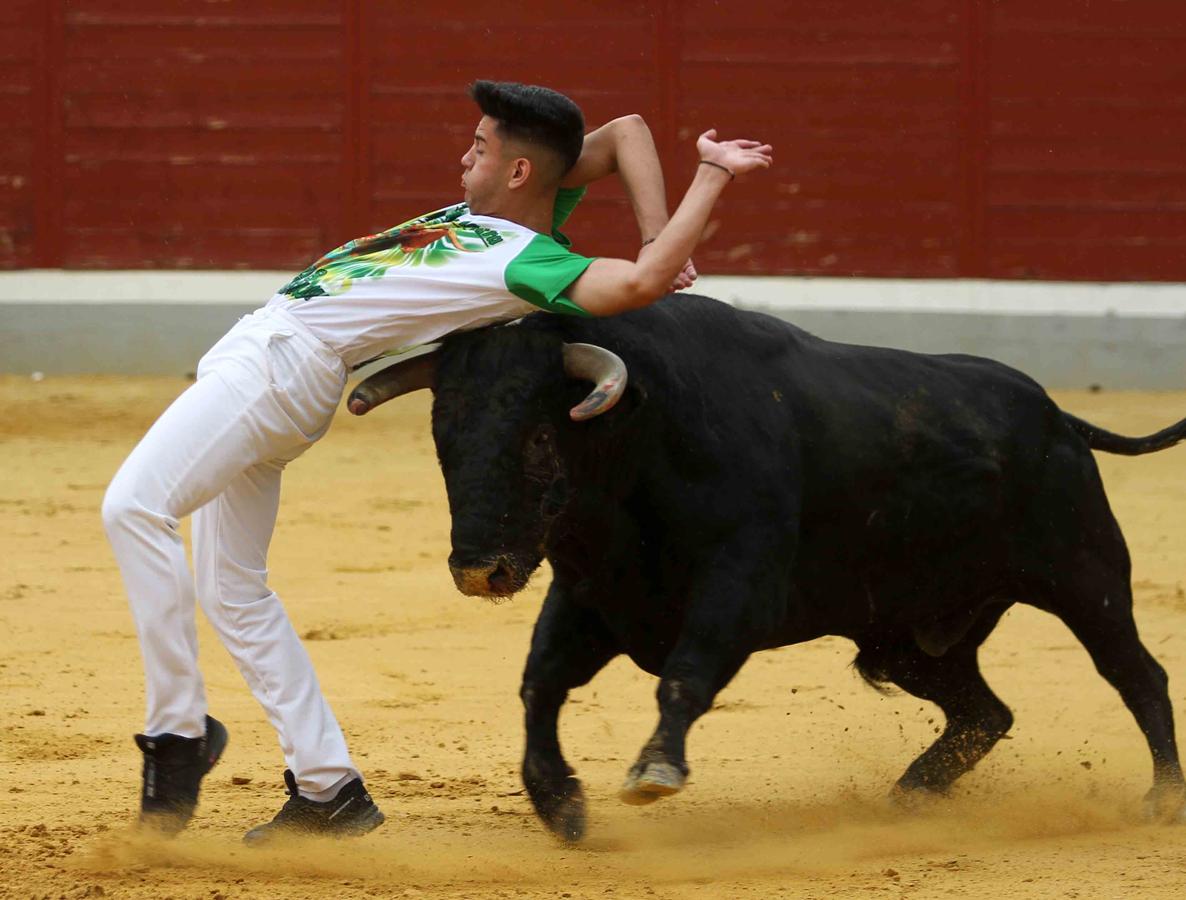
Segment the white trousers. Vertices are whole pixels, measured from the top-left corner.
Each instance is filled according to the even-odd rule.
[[[283,308],[266,308],[241,319],[200,361],[196,380],[158,419],[117,472],[103,500],[103,520],[125,584],[142,649],[147,686],[146,734],[203,735],[207,709],[203,680],[196,661],[195,596],[276,730],[285,759],[304,795],[319,795],[357,775],[342,733],[322,693],[309,658],[278,597],[267,585],[266,556],[277,515],[282,469],[327,431],[347,378],[342,361]],[[191,513],[196,584],[188,569],[178,521]]]

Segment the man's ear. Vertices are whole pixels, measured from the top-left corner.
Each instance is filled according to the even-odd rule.
[[[512,190],[520,188],[526,183],[531,175],[534,171],[534,166],[531,160],[526,157],[519,157],[514,159],[511,167],[507,184],[508,188]]]

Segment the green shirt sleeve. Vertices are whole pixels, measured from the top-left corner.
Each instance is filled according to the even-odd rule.
[[[506,267],[505,278],[507,289],[516,296],[546,311],[583,316],[591,315],[564,295],[565,291],[592,263],[593,259],[575,254],[549,236],[538,234],[518,256]]]

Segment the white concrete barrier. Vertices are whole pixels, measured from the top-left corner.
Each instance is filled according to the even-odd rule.
[[[839,278],[783,278],[704,276],[695,291],[780,317],[828,339],[901,348],[924,352],[962,352],[992,357],[1021,369],[1048,386],[1165,389],[1186,388],[1186,284],[1118,284]],[[0,372],[168,374],[192,372],[202,353],[240,316],[261,305],[292,276],[290,272],[78,272],[37,270],[0,273]]]

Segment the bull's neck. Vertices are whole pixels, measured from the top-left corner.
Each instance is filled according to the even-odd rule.
[[[584,572],[606,566],[623,553],[637,552],[639,529],[638,524],[625,498],[598,491],[581,492],[579,497],[570,502],[562,515],[554,522],[550,531],[546,550],[550,563],[559,563],[576,572]]]

